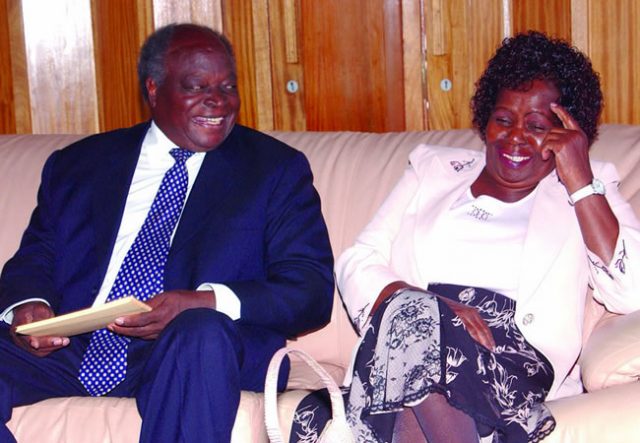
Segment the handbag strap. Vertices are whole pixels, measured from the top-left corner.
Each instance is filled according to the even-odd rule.
[[[287,354],[294,354],[300,358],[313,369],[329,392],[332,410],[332,423],[339,423],[348,429],[345,412],[344,404],[341,390],[331,376],[312,357],[302,350],[284,347],[278,350],[273,356],[268,368],[265,383],[265,423],[268,436],[271,443],[286,443],[283,438],[279,421],[277,403],[277,384],[280,366],[282,361]]]

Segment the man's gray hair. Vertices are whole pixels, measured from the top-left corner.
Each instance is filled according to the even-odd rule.
[[[166,55],[175,33],[184,30],[194,30],[209,34],[220,41],[227,51],[232,61],[235,70],[235,57],[232,45],[228,39],[223,34],[208,27],[200,25],[188,23],[184,23],[178,24],[174,23],[159,28],[148,37],[141,48],[137,66],[139,85],[145,101],[148,101],[148,92],[146,86],[146,79],[151,78],[159,86],[164,82],[166,75]]]

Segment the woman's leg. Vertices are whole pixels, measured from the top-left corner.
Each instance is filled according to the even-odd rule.
[[[411,408],[406,408],[396,415],[392,443],[463,443],[468,442],[477,443],[479,439],[474,420],[463,412],[451,406],[441,394],[432,393],[421,403]]]
[[[406,408],[396,414],[394,427],[392,443],[428,443],[414,413],[412,408]]]
[[[475,422],[471,417],[460,410],[450,405],[442,394],[432,393],[422,402],[412,408],[420,427],[428,442],[433,443],[478,443],[479,439]]]

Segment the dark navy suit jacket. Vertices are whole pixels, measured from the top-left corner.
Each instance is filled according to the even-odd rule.
[[[227,284],[241,300],[241,322],[265,327],[284,337],[290,337],[310,329],[318,328],[329,320],[333,297],[332,255],[318,195],[313,186],[310,168],[303,154],[266,135],[237,124],[223,144],[207,153],[186,204],[171,246],[165,272],[165,289],[195,289],[203,282]],[[44,167],[37,205],[17,253],[6,265],[0,278],[0,311],[20,300],[35,297],[46,299],[57,314],[90,306],[98,292],[108,265],[143,140],[149,126],[148,122],[133,127],[91,136],[52,154]]]

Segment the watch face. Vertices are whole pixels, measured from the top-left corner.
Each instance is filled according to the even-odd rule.
[[[605,190],[606,192],[605,186],[603,182],[596,178],[592,181],[593,190],[594,190],[596,194],[605,195]]]

